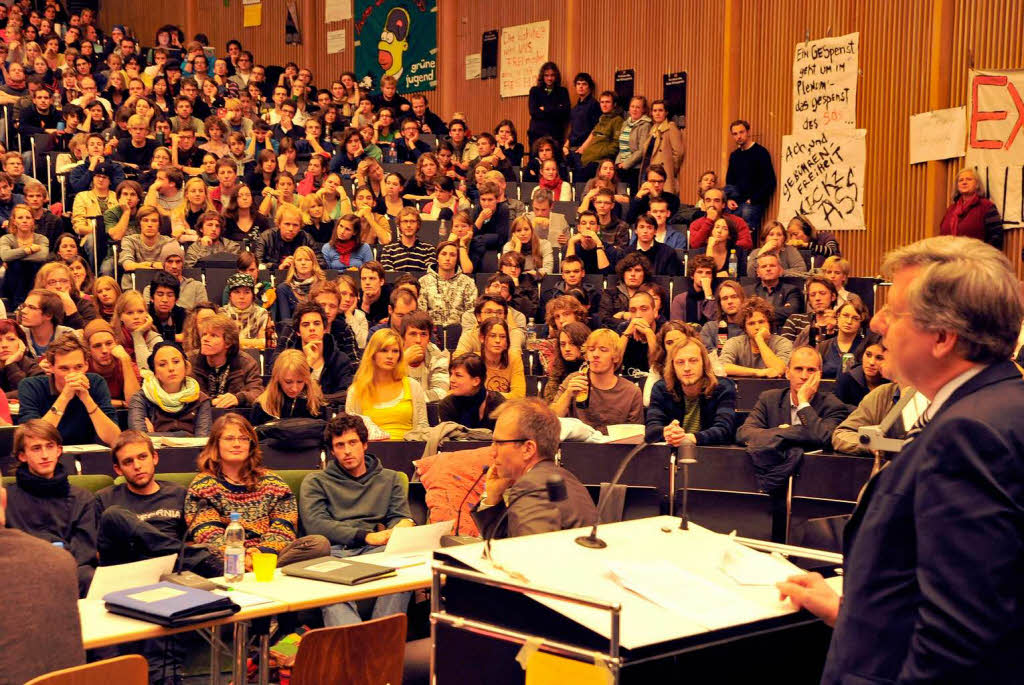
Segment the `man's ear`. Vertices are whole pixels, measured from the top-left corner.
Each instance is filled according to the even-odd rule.
[[[932,355],[937,359],[941,359],[953,353],[959,339],[958,335],[951,331],[938,331],[936,334],[936,339],[932,346]]]

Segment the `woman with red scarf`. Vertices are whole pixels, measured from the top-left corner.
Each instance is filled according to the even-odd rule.
[[[324,244],[321,250],[326,261],[329,269],[341,271],[359,268],[363,264],[374,259],[370,246],[362,242],[358,234],[359,218],[352,214],[347,214],[339,219],[336,225],[334,239]]]
[[[982,184],[974,169],[967,168],[960,171],[957,176],[955,193],[953,197],[953,202],[947,209],[940,226],[940,234],[972,237],[981,240],[1001,250],[1004,242],[1003,222],[995,205],[986,197]]]
[[[571,186],[560,178],[558,164],[555,160],[551,159],[543,162],[541,166],[541,172],[538,187],[547,189],[551,191],[553,196],[554,201],[567,201],[571,200]]]

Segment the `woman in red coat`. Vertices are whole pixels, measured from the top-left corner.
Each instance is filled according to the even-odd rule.
[[[1004,242],[1003,223],[997,208],[985,195],[984,188],[974,169],[966,168],[957,173],[956,190],[953,197],[953,202],[947,209],[940,226],[940,235],[954,235],[972,237],[984,241],[1001,250]]]

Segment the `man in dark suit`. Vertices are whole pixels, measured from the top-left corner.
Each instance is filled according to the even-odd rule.
[[[473,514],[479,529],[485,536],[508,508],[507,520],[496,532],[495,537],[513,537],[593,525],[597,519],[597,510],[587,490],[572,473],[556,465],[553,460],[559,444],[560,427],[558,419],[549,407],[536,397],[504,402],[495,412],[496,420],[492,441],[493,461],[485,482],[485,492]],[[549,501],[545,486],[549,477],[559,475],[565,482],[567,498],[559,503]]]
[[[772,252],[758,255],[756,270],[758,282],[747,291],[748,296],[756,295],[771,303],[775,312],[775,323],[774,330],[778,331],[782,330],[789,316],[803,311],[803,296],[799,287],[780,281],[783,271],[778,256]]]
[[[971,238],[945,236],[924,240],[889,254],[882,270],[893,281],[886,307],[876,314],[871,327],[882,335],[892,373],[897,382],[912,384],[931,403],[908,433],[914,439],[868,482],[844,535],[844,596],[842,602],[817,574],[796,575],[778,586],[782,594],[835,626],[822,683],[1020,683],[1024,678],[1019,663],[1019,646],[1024,643],[1024,538],[1024,423],[1024,383],[1019,370],[1009,361],[1024,313],[1017,281],[1006,257],[990,245]]]
[[[801,440],[805,447],[814,446],[825,448],[831,447],[831,434],[850,412],[849,407],[832,394],[818,391],[821,379],[821,357],[815,349],[810,347],[800,347],[792,352],[786,373],[791,387],[764,391],[760,396],[757,403],[737,433],[737,442],[746,444],[769,432],[779,429],[801,426],[804,430]]]

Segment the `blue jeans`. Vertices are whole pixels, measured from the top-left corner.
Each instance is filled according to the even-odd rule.
[[[343,602],[323,607],[322,612],[325,626],[334,626],[355,624],[362,622],[355,602]],[[375,619],[389,615],[405,613],[412,593],[407,591],[378,597],[375,599],[371,619]],[[332,556],[343,558],[368,554],[378,553],[384,550],[384,546],[365,546],[361,548],[347,549],[336,545],[331,548]]]
[[[740,216],[746,222],[750,229],[752,242],[755,246],[759,244],[759,231],[761,224],[764,207],[753,203],[741,202],[734,213]]]

